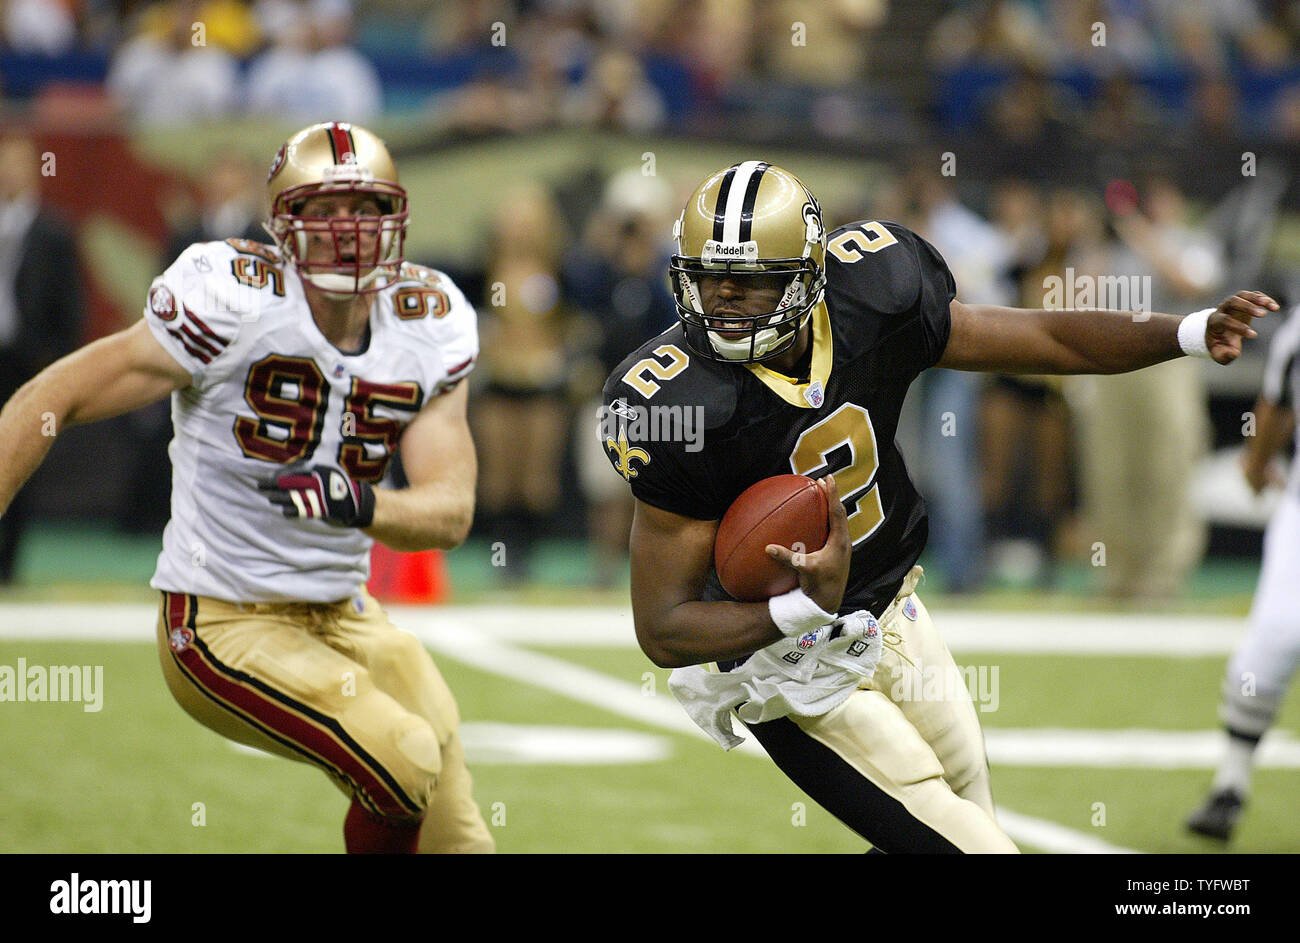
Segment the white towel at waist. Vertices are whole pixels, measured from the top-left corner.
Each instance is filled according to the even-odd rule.
[[[863,680],[872,677],[882,650],[882,633],[876,618],[864,610],[837,619],[832,623],[802,637],[781,640],[753,654],[746,662],[729,672],[715,672],[701,664],[677,669],[669,677],[669,688],[696,724],[728,751],[744,741],[732,729],[730,713],[733,709],[748,723],[764,722],[791,715],[818,716],[841,704]]]

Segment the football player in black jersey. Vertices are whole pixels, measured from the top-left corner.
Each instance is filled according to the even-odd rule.
[[[882,852],[1014,852],[1017,848],[996,823],[982,736],[971,697],[915,591],[927,529],[926,511],[893,438],[909,383],[929,366],[1028,374],[1118,373],[1193,353],[1230,363],[1253,332],[1250,322],[1278,305],[1264,294],[1244,290],[1213,308],[1189,316],[1113,311],[1051,311],[962,304],[945,261],[927,242],[898,224],[863,220],[826,233],[818,201],[794,175],[767,162],[745,161],[711,175],[690,197],[676,226],[677,248],[670,270],[680,323],[630,354],[605,383],[601,436],[612,464],[629,481],[637,503],[631,538],[631,592],[637,640],[655,665],[679,668],[717,662],[718,671],[743,673],[754,652],[797,638],[840,614],[866,609],[876,617],[885,646],[873,673],[854,685],[825,713],[801,710],[798,690],[775,700],[796,706],[781,716],[745,725],[794,783]],[[798,572],[799,588],[769,602],[737,602],[723,590],[711,565],[717,523],[740,492],[765,477],[793,472],[819,478],[832,501],[831,537],[820,551],[770,547],[767,552]]]

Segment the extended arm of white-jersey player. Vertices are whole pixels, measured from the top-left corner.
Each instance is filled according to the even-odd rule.
[[[1254,409],[1256,422],[1255,435],[1247,436],[1241,460],[1242,470],[1248,484],[1257,495],[1270,484],[1280,486],[1285,485],[1285,478],[1272,464],[1273,456],[1287,443],[1296,427],[1294,411],[1289,407],[1274,403],[1262,397],[1257,400]]]
[[[18,390],[0,412],[0,509],[7,508],[14,495],[40,464],[58,433],[67,427],[117,416],[148,404],[190,385],[193,377],[154,338],[143,319],[127,329],[94,342],[52,364]]]
[[[364,532],[395,550],[407,552],[428,549],[452,549],[464,541],[472,524],[477,464],[475,447],[467,421],[467,383],[463,381],[427,404],[404,432],[401,442],[402,464],[410,487],[399,490],[377,488],[374,521]]]
[[[1184,355],[1177,334],[1182,317],[1168,314],[1098,310],[1034,310],[962,303],[955,300],[950,304],[951,324],[949,340],[937,365],[954,369],[1037,374],[1108,374],[1132,371]],[[1279,308],[1276,301],[1258,292],[1242,291],[1221,303],[1206,325],[1206,343],[1214,360],[1226,364],[1240,355],[1242,339],[1256,336],[1249,322]]]

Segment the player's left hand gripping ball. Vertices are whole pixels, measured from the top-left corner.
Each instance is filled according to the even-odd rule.
[[[259,484],[259,489],[265,492],[272,503],[280,507],[286,517],[317,518],[338,526],[367,527],[373,522],[375,503],[374,491],[370,483],[355,481],[339,469],[323,465],[311,466],[301,464],[290,466]]]

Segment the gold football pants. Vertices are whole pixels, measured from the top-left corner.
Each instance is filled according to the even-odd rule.
[[[329,604],[287,603],[236,604],[192,595],[163,593],[157,634],[163,673],[175,700],[197,721],[228,739],[322,768],[341,789],[376,815],[406,819],[423,817],[418,850],[425,852],[491,852],[494,842],[472,797],[472,786],[458,733],[459,713],[453,696],[429,654],[415,637],[392,626],[377,601],[363,590],[355,598]]]
[[[1016,853],[1017,847],[996,823],[987,760],[976,710],[965,681],[914,590],[922,570],[915,566],[888,610],[878,619],[883,633],[883,653],[874,676],[836,708],[819,717],[791,717],[748,726],[780,768],[813,799],[885,853]]]

